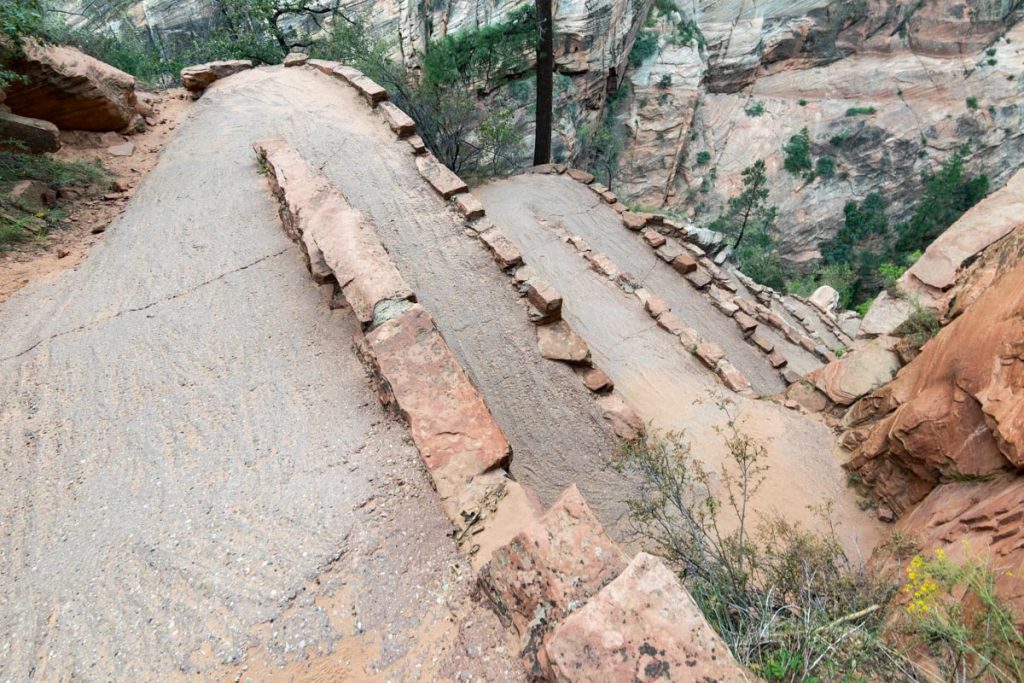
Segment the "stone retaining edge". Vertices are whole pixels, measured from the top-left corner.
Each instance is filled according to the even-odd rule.
[[[646,243],[658,252],[661,259],[686,278],[689,283],[707,297],[715,307],[727,317],[735,319],[736,312],[741,310],[778,329],[792,343],[799,345],[826,363],[831,360],[830,355],[816,344],[800,341],[805,336],[795,330],[780,318],[777,322],[772,316],[773,312],[763,303],[755,303],[753,311],[748,312],[743,305],[751,303],[735,294],[736,288],[725,271],[711,260],[700,247],[680,238],[676,244],[684,253],[669,260],[661,253],[669,243],[657,228],[666,225],[677,235],[685,233],[685,228],[660,215],[633,212],[619,202],[616,195],[595,180],[592,174],[558,164],[549,164],[531,168],[530,173],[549,174],[564,174],[587,186],[620,214],[623,226],[631,231],[641,233]],[[788,385],[793,376],[782,369],[789,363],[781,354],[773,355],[774,349],[755,342],[756,330],[747,329],[736,320],[748,341],[765,355],[774,368],[779,370]],[[730,363],[725,370],[737,380],[738,385],[749,384]],[[774,291],[755,283],[737,271],[737,276],[746,287],[750,283],[760,290]],[[716,294],[717,290],[724,290],[729,294]],[[731,383],[720,374],[728,387]],[[751,289],[760,300],[760,293]]]
[[[507,472],[508,457],[485,459],[475,471],[449,464],[475,445],[469,442],[454,450],[441,447],[442,455],[436,459],[437,444],[423,437],[431,431],[415,428],[416,412],[426,409],[408,385],[424,375],[432,385],[431,406],[437,401],[438,392],[468,394],[465,400],[481,405],[486,417],[476,411],[478,425],[443,426],[444,433],[464,434],[481,428],[506,445],[505,436],[422,306],[406,301],[409,305],[383,321],[375,320],[367,333],[357,337],[356,348],[375,380],[383,403],[405,420],[456,530],[455,539],[480,570],[479,584],[503,620],[516,624],[523,641],[522,659],[530,674],[550,680],[575,681],[589,680],[574,671],[552,669],[553,647],[561,661],[588,661],[599,668],[603,659],[625,662],[630,672],[650,663],[651,649],[665,657],[665,645],[679,652],[682,641],[690,644],[688,658],[693,657],[691,621],[707,623],[691,600],[681,613],[676,595],[687,595],[682,585],[657,557],[644,556],[645,566],[654,566],[661,576],[671,576],[672,589],[646,593],[644,582],[629,581],[640,570],[625,564],[623,552],[610,539],[574,485],[541,515],[539,505]],[[605,588],[625,583],[645,606],[626,627],[637,640],[634,648],[600,651],[579,639],[552,637],[552,628],[584,605],[614,600]],[[550,285],[534,275],[517,282],[543,324],[561,323],[561,299]],[[514,243],[489,224],[484,230],[468,229],[486,246],[506,274],[527,269]],[[745,681],[751,678],[712,631],[709,639],[698,643],[709,659],[730,673],[727,680]],[[448,356],[455,367],[445,365],[439,373],[406,361],[425,337],[430,345],[429,357]],[[450,194],[459,210],[469,225],[483,219],[483,206],[465,189]],[[349,67],[318,65],[309,60],[311,67],[340,77],[359,91],[361,82]],[[644,426],[616,395],[607,393],[598,400],[620,404],[618,421],[632,414],[637,432]],[[282,219],[288,229],[288,216],[303,213],[302,192],[294,205],[282,200]],[[616,613],[593,622],[609,631],[623,627]],[[478,533],[475,527],[489,517],[498,522],[490,527],[498,533]],[[654,618],[675,611],[676,620]],[[276,171],[270,185],[280,185],[282,180]],[[371,108],[381,101],[363,95]],[[289,182],[285,173],[283,193],[287,198]],[[423,175],[443,198],[446,193]],[[453,420],[465,415],[462,409],[454,411]],[[388,124],[400,139],[408,136]],[[676,675],[688,675],[681,666]],[[411,144],[412,153],[424,156]],[[518,563],[523,572],[510,568]],[[306,249],[305,240],[295,240]]]

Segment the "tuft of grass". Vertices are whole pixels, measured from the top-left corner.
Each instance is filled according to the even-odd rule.
[[[893,331],[893,336],[909,338],[915,350],[920,350],[926,342],[936,336],[941,329],[941,322],[934,312],[921,306],[919,302],[913,301],[913,310],[908,318]]]
[[[101,165],[84,162],[65,162],[41,155],[35,155],[14,151],[0,151],[0,182],[17,181],[28,179],[41,181],[51,185],[84,185],[109,181],[109,174]]]

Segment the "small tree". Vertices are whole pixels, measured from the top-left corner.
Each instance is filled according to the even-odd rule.
[[[712,223],[711,228],[734,238],[733,248],[738,250],[749,230],[757,230],[767,232],[774,222],[777,208],[767,206],[768,193],[766,166],[763,159],[759,159],[751,166],[742,171],[744,187],[743,193],[730,199],[726,211]]]

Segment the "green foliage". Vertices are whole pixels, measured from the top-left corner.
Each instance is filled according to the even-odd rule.
[[[801,98],[798,101],[799,106],[803,107],[807,106],[808,102],[806,99]]]
[[[744,188],[740,195],[730,198],[725,211],[710,225],[711,229],[716,230],[734,238],[734,248],[739,248],[748,231],[753,232],[759,230],[767,235],[773,225],[776,213],[776,209],[767,205],[768,192],[766,166],[763,159],[759,159],[751,166],[745,169],[742,173]]]
[[[813,167],[810,151],[810,140],[808,130],[805,126],[798,134],[791,136],[784,148],[785,155],[784,168],[793,175],[806,177],[810,175]]]
[[[764,113],[765,109],[763,102],[757,101],[758,102],[753,102],[747,105],[744,110],[747,116],[756,118],[761,116]]]
[[[977,97],[973,96],[968,96],[965,101],[966,105],[969,109],[974,110],[978,109],[978,101]]]
[[[73,185],[82,185],[105,182],[109,177],[108,173],[100,165],[83,162],[66,162],[53,159],[47,156],[8,151],[0,151],[0,182],[27,180],[38,180],[52,186]]]
[[[43,7],[40,0],[0,0],[0,91],[18,76],[7,68],[19,56],[21,39],[25,37],[39,36],[43,29]]]
[[[830,138],[829,141],[832,146],[838,148],[842,146],[850,136],[849,130],[844,129]]]
[[[817,158],[814,174],[821,178],[826,179],[834,178],[836,163],[834,158],[825,156]]]
[[[923,175],[924,190],[912,216],[909,221],[896,227],[898,237],[896,248],[898,252],[905,253],[924,249],[941,233],[988,193],[989,183],[987,176],[983,175],[968,179],[964,175],[964,165],[970,146],[965,142],[937,173]]]
[[[729,455],[720,472],[708,472],[682,434],[646,435],[620,446],[612,459],[612,467],[638,481],[638,494],[627,502],[629,517],[640,540],[676,570],[706,618],[736,656],[757,674],[773,681],[893,680],[906,672],[910,666],[883,641],[887,606],[896,590],[892,584],[873,577],[863,565],[849,560],[834,532],[812,533],[777,516],[765,515],[757,525],[752,520],[751,504],[765,478],[767,453],[764,446],[738,430],[731,416],[723,432]],[[818,512],[830,523],[828,507]]]
[[[528,55],[537,47],[537,23],[534,5],[530,3],[510,13],[503,22],[460,32],[433,43],[423,57],[423,83],[433,87],[460,86],[488,92],[530,69]]]
[[[82,162],[62,162],[43,155],[36,155],[3,150],[0,154],[0,182],[27,180],[38,180],[52,187],[71,185],[83,186],[105,184],[109,177],[101,166]],[[53,228],[58,227],[62,212],[52,209],[40,209],[8,196],[0,196],[0,253],[17,243],[43,240]]]
[[[697,23],[689,20],[684,20],[678,26],[673,40],[676,44],[684,46],[690,46],[695,40],[699,47],[704,47],[705,43],[705,39]]]
[[[657,53],[659,40],[658,34],[652,31],[644,30],[640,34],[635,41],[628,58],[629,65],[635,68],[639,66],[650,57]]]
[[[709,151],[705,150],[702,150],[696,154],[696,161],[697,165],[707,165],[711,159],[711,155]]]
[[[668,16],[673,12],[678,11],[674,0],[655,0],[654,6],[658,13],[664,16]]]
[[[591,126],[585,127],[581,132],[579,143],[579,157],[580,165],[591,172],[607,186],[611,188],[618,169],[618,161],[622,146],[620,136],[616,134],[614,119],[610,111],[604,120]]]
[[[914,301],[912,311],[908,318],[893,331],[894,336],[908,338],[914,349],[919,349],[939,332],[941,328],[941,322],[936,314],[932,310],[925,308],[918,302]]]
[[[871,106],[862,106],[858,107],[852,107],[846,110],[846,116],[850,117],[861,115],[872,115],[876,113],[876,109]]]
[[[856,287],[857,276],[852,267],[846,264],[831,264],[821,266],[813,272],[787,281],[785,290],[790,293],[806,297],[819,287],[826,285],[836,290],[839,295],[839,307],[848,308],[852,305]]]

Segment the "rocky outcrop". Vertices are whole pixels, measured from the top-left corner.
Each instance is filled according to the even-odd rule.
[[[987,197],[968,211],[933,242],[896,284],[905,296],[898,298],[884,293],[877,298],[863,321],[862,334],[890,334],[913,312],[912,300],[942,316],[949,312],[962,311],[1015,259],[991,258],[976,263],[976,258],[988,248],[1024,226],[1024,171],[1018,171],[1003,188]],[[961,268],[970,261],[977,264],[969,273],[962,273]],[[983,265],[988,271],[987,277],[979,278],[978,269]]]
[[[847,467],[860,475],[864,482],[896,512],[904,512],[926,497],[940,482],[989,477],[1024,466],[1024,261],[1018,264],[992,285],[962,315],[946,326],[890,384],[859,402],[846,417],[846,426],[855,431],[858,445]]]
[[[254,66],[250,60],[228,60],[224,61],[217,61],[186,67],[180,73],[180,79],[182,86],[188,90],[195,97],[199,96],[213,83],[217,80],[225,78],[245,70],[250,70]]]
[[[58,128],[50,122],[16,115],[0,110],[0,149],[10,149],[16,151],[26,151],[32,153],[54,152],[60,149],[61,145]],[[7,141],[14,141],[16,144],[3,144]]]
[[[25,78],[8,84],[6,103],[14,114],[48,121],[62,129],[97,131],[123,131],[134,125],[138,117],[134,77],[70,47],[40,44],[30,40],[24,43],[23,55],[11,68]]]

